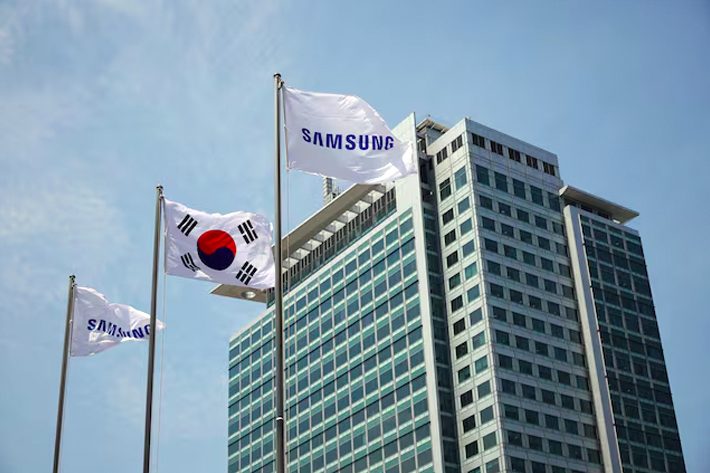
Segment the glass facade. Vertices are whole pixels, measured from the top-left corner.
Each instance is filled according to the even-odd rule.
[[[622,224],[638,214],[563,184],[555,155],[466,119],[449,130],[427,119],[414,128],[419,149],[419,175],[356,197],[345,192],[303,225],[311,229],[311,241],[291,256],[285,277],[285,326],[287,471],[294,473],[343,472],[528,473],[620,473],[685,472],[685,467],[639,233]],[[274,471],[273,314],[271,308],[230,342],[228,473]]]
[[[584,240],[585,254],[590,277],[616,431],[624,471],[635,472],[658,471],[685,472],[680,440],[672,399],[641,241],[637,232],[587,213],[578,217]]]
[[[390,219],[351,242],[332,263],[315,271],[298,286],[292,285],[291,293],[285,300],[286,401],[288,468],[289,472],[342,471],[410,472],[431,470],[432,461],[420,308],[412,216],[410,210]],[[269,312],[256,324],[232,341],[230,355],[230,404],[229,471],[273,472],[273,313]]]

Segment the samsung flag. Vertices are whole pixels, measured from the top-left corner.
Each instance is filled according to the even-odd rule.
[[[132,307],[123,304],[109,303],[105,297],[93,289],[82,287],[75,287],[72,323],[72,335],[70,356],[77,357],[93,355],[127,341],[148,340],[151,328],[149,314],[137,310]],[[164,324],[158,320],[158,330],[164,328]]]
[[[188,208],[181,204],[164,199],[167,237],[165,267],[168,274],[237,286],[261,289],[267,289],[275,286],[275,270],[272,247],[271,225],[266,218],[258,214],[245,212],[234,212],[227,214],[211,214]]]
[[[356,96],[307,92],[284,86],[285,124],[287,134],[288,168],[358,183],[372,184],[392,181],[417,173],[415,149],[412,143],[399,141],[393,134],[379,114],[368,103]]]

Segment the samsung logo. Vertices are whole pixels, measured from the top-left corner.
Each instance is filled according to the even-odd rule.
[[[394,138],[390,136],[375,135],[335,134],[330,133],[312,132],[308,129],[302,127],[302,139],[307,143],[326,148],[337,149],[355,150],[356,148],[363,151],[370,150],[388,150],[394,147]]]

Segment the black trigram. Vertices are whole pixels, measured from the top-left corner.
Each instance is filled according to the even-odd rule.
[[[198,223],[198,221],[188,214],[187,214],[181,222],[177,227],[185,236],[188,236]]]
[[[258,238],[258,236],[256,233],[250,220],[246,220],[246,221],[238,226],[239,229],[246,243],[248,244],[252,242]]]
[[[248,285],[251,280],[255,274],[258,269],[252,265],[248,262],[245,262],[241,268],[236,276],[236,278],[242,282],[243,284]]]
[[[186,253],[185,255],[181,256],[181,259],[184,266],[188,269],[194,272],[200,270],[200,267],[195,264],[193,259],[190,253]]]

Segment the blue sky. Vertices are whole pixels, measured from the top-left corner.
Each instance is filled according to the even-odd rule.
[[[558,154],[564,181],[641,212],[633,224],[643,238],[689,472],[710,471],[710,381],[701,375],[710,353],[710,319],[707,307],[710,226],[704,209],[710,169],[710,5],[705,1],[549,2],[545,1],[377,2],[289,1],[7,0],[0,3],[0,275],[0,469],[4,473],[46,471],[51,467],[68,274],[75,273],[79,284],[94,287],[111,300],[149,309],[152,229],[155,186],[162,183],[169,198],[208,212],[247,210],[272,215],[273,74],[280,71],[287,83],[303,89],[360,94],[393,126],[413,111],[451,126],[465,116]],[[209,295],[210,284],[173,278],[162,283],[168,328],[158,346],[162,359],[158,469],[168,471],[226,471],[228,338],[261,312],[260,306]],[[135,344],[69,363],[63,463],[66,472],[138,472],[141,465],[147,344]],[[294,226],[320,206],[321,181],[315,176],[293,173],[288,176],[288,224]]]

